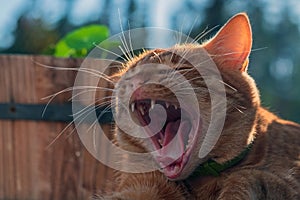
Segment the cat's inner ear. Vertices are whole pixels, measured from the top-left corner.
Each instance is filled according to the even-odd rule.
[[[252,35],[251,28],[248,17],[245,13],[240,13],[231,18],[212,39],[202,45],[211,56],[215,63],[221,68],[245,71],[247,70],[248,62],[248,58],[251,50],[252,44]]]

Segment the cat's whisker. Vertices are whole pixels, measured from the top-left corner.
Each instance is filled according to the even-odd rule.
[[[217,25],[213,27],[207,31],[206,31],[208,28],[207,26],[204,30],[204,31],[203,31],[194,38],[194,41],[198,43],[199,41],[200,40],[205,37],[205,36],[213,31],[218,27],[220,26],[218,25]]]
[[[182,72],[183,72],[187,73],[194,70],[194,68],[190,67],[192,68],[186,69],[188,68],[177,68],[179,69],[175,71]],[[184,74],[183,74],[181,75],[186,75]]]
[[[199,17],[198,15],[194,20],[194,21],[189,31],[189,32],[185,41],[185,43],[188,43],[188,39],[190,38],[192,31],[193,30],[195,26],[197,21],[198,21]]]
[[[180,35],[178,31],[176,33],[175,31],[174,38],[175,38],[176,44],[179,44]]]
[[[244,112],[238,108],[234,106],[233,107],[242,114],[244,114]]]
[[[182,57],[178,62],[174,68],[175,69],[173,69],[169,72],[171,73],[167,74],[167,78],[169,75],[170,74],[173,73],[171,72],[176,72],[178,68],[182,63],[181,63],[185,56],[188,54],[189,50],[187,49],[183,52],[183,56]],[[173,79],[176,73],[174,73],[171,75],[173,76],[169,78]]]
[[[242,109],[246,110],[247,108],[243,106],[239,105],[236,106],[239,107],[241,109]]]
[[[45,148],[45,150],[47,150],[60,138],[63,134],[73,123],[73,121],[69,123],[68,124],[61,132],[60,130],[60,133],[48,144]]]
[[[54,144],[62,135],[66,130],[68,128],[80,117],[84,114],[86,114],[87,117],[88,115],[88,114],[94,111],[94,109],[91,109],[91,111],[87,111],[83,113],[80,115],[79,115],[73,119],[73,121],[69,123],[67,127],[64,127],[66,128],[62,130],[55,138],[47,147],[48,148]],[[74,127],[67,136],[67,138],[71,136],[74,132],[77,129]],[[84,121],[86,117],[83,118],[83,119],[78,122],[78,126],[79,125]],[[96,105],[95,109],[98,107]]]
[[[89,100],[86,98],[80,98],[77,100],[75,98],[80,96],[81,95],[82,95],[89,92],[94,92],[94,93],[98,91],[98,89],[93,88],[91,89],[87,89],[83,91],[77,93],[68,99],[70,101],[72,100],[73,101]],[[111,89],[112,92],[116,91],[116,89],[107,88],[110,89]]]
[[[92,136],[93,134],[93,142],[94,150],[97,151],[97,147],[96,142],[97,141],[96,138],[96,127],[95,125],[93,131],[93,132]],[[96,123],[94,124],[96,125]],[[92,126],[93,126],[93,125],[92,124]]]
[[[179,41],[178,39],[177,44],[181,44],[182,42],[183,31],[183,27],[186,16],[184,16],[183,19],[183,21],[180,27],[179,34]]]
[[[98,72],[98,77],[104,79],[105,80],[113,85],[115,85],[115,83],[112,79],[110,75],[108,75],[103,72]],[[121,69],[119,67],[116,68]]]
[[[236,92],[237,92],[237,89],[232,86],[229,84],[221,80],[217,80],[229,88]]]
[[[118,57],[116,58],[120,58],[126,62],[127,60],[126,59],[121,56],[123,55],[120,55],[114,52],[104,48],[99,45],[98,45],[94,42],[93,41],[93,45],[98,48],[109,53],[114,55]],[[120,64],[124,64],[122,62],[115,60],[112,62],[116,62]]]
[[[206,26],[202,32],[198,33],[195,37],[195,38],[193,38],[194,43],[198,43],[198,39],[197,38],[204,37],[201,35],[206,34],[207,29],[208,31],[208,26]]]
[[[208,58],[199,63],[196,63],[198,64],[194,66],[195,68],[200,67],[204,67],[206,68],[201,68],[207,71],[208,70],[216,70],[214,68],[208,67],[210,68],[205,67],[205,65],[204,64],[208,62],[211,62],[211,60],[212,59]]]
[[[102,89],[110,91],[114,91],[112,89],[108,88],[99,87],[91,86],[77,86],[75,87],[70,87],[60,91],[54,94],[41,98],[41,100],[44,100],[50,98],[47,103],[42,113],[42,116],[44,116],[45,112],[49,105],[53,100],[55,97],[63,93],[68,92],[75,90],[88,89]]]
[[[250,53],[251,49],[250,51],[240,51],[230,52],[222,54],[210,54],[210,56],[214,58],[215,57],[220,57],[233,55],[238,54],[246,53]]]
[[[120,46],[118,46],[119,48],[120,49],[127,60],[128,61],[132,60],[131,59],[128,55],[126,51],[127,50],[125,50]],[[126,48],[125,47],[125,49],[126,49]]]
[[[87,68],[79,67],[81,68],[74,68],[60,67],[56,67],[48,65],[43,64],[33,60],[34,63],[35,61],[35,64],[39,65],[39,66],[47,68],[56,70],[69,71],[76,71],[88,73],[93,75],[97,77],[100,77],[114,84],[114,82],[112,82],[109,78],[109,76],[105,74],[98,71],[98,70]]]
[[[73,135],[76,131],[76,127],[74,126],[66,136],[65,140],[66,139],[67,139]],[[72,121],[72,123],[73,123],[73,122]]]
[[[78,118],[84,115],[84,117],[82,117],[80,121],[77,121],[78,125],[82,124],[86,118],[88,116],[89,116],[90,113],[95,112],[93,111],[97,109],[102,106],[98,105],[96,106],[92,109],[87,110],[84,112],[76,116],[73,121],[78,120]],[[103,110],[99,116],[97,116],[97,119],[100,119],[103,115],[104,114],[109,110],[107,109],[111,109],[113,105],[114,107],[115,105],[108,104],[110,105],[106,106],[104,110]],[[95,125],[98,121],[99,120],[95,120],[92,124],[91,126]],[[87,131],[87,133],[90,129],[90,128]]]
[[[120,27],[122,35],[122,37],[120,35],[120,39],[122,44],[125,49],[125,52],[124,50],[122,51],[122,47],[121,49],[119,45],[119,47],[121,50],[124,54],[124,55],[128,60],[129,61],[133,59],[134,55],[131,55],[131,52],[126,41],[126,39],[123,28],[122,23],[120,11],[119,7],[118,9],[119,20],[120,26]],[[121,38],[123,37],[123,39]]]
[[[57,135],[55,139],[47,146],[47,148],[51,148],[49,147],[52,146],[62,135],[65,131],[67,129],[65,129],[58,134],[60,135]],[[75,126],[67,136],[68,139],[75,131],[76,129]],[[70,127],[73,123],[74,123],[75,119],[67,125]],[[78,126],[79,125],[81,124],[83,120],[82,120],[78,122]],[[67,126],[66,128],[68,128]]]
[[[112,105],[108,106],[103,110],[99,116],[97,116],[97,119],[100,119],[108,110],[109,108],[110,110],[111,106]],[[92,126],[97,125],[95,124],[100,122],[97,120],[96,120],[89,126],[91,127],[87,129],[87,132],[89,132]],[[89,112],[90,113],[94,111],[92,110],[88,112],[86,116],[88,116]],[[82,119],[79,123],[79,124],[82,123],[83,120]],[[99,107],[101,106],[96,106],[95,109]]]
[[[269,48],[267,47],[263,47],[259,48],[251,49],[251,52],[254,52],[264,50]]]
[[[153,53],[158,59],[160,63],[163,63],[159,55],[154,51],[153,52]]]
[[[172,52],[171,53],[170,61],[172,61],[173,58],[175,54],[176,53]]]
[[[78,115],[82,116],[83,114],[87,114],[87,113],[91,111],[89,110],[93,110],[98,107],[104,106],[107,105],[105,106],[110,106],[111,104],[111,102],[109,101],[103,102],[95,106],[94,107],[95,103],[102,101],[103,100],[97,100],[97,101],[90,103],[92,104],[87,105],[83,108],[77,112],[72,114],[72,116],[80,116]]]
[[[174,76],[175,76],[176,72],[177,73],[181,73],[182,77],[183,76],[187,74],[189,72],[194,70],[194,68],[186,69],[180,69],[180,68],[176,70],[171,70],[170,73],[169,71],[167,75],[173,74],[171,75]],[[185,72],[183,73],[180,72]],[[167,78],[169,78],[168,76]]]
[[[131,53],[132,57],[135,57],[134,50],[132,44],[131,31],[129,30],[131,30],[130,26],[130,22],[128,20],[128,30],[129,44],[129,48],[131,49],[129,49]]]
[[[226,53],[220,54],[210,54],[211,57],[217,57],[228,56],[237,54],[248,53],[255,51],[259,51],[262,50],[267,49],[267,47],[261,47],[263,48],[252,49],[248,51],[234,51]],[[229,34],[229,33],[225,35],[219,38],[221,39],[218,40],[222,41],[227,39],[227,38],[231,37],[233,33]]]
[[[69,87],[62,90],[58,92],[48,96],[41,98],[41,100],[44,100],[50,98],[56,97],[56,96],[61,94],[67,92],[75,90],[91,89],[105,90],[114,92],[112,91],[115,91],[115,89],[108,88],[106,87],[90,86],[76,86],[74,87]]]
[[[93,101],[96,99],[94,98],[86,98],[72,99],[71,98],[67,101],[77,102],[88,101]],[[108,96],[101,98],[100,100],[103,100],[112,98],[114,97]],[[97,103],[98,101],[98,100],[96,101]]]
[[[91,128],[92,127],[94,126],[95,127],[93,131],[93,142],[95,150],[96,150],[97,145],[96,144],[96,140],[95,136],[96,138],[96,133],[95,131],[96,125],[98,122],[98,120],[95,120],[87,131],[88,133]],[[111,105],[107,107],[106,107],[98,117],[98,119],[102,117],[103,114],[107,112],[108,109],[111,109],[112,105]]]

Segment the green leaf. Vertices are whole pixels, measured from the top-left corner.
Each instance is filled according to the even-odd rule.
[[[54,55],[58,57],[83,57],[87,55],[94,47],[94,44],[97,44],[103,41],[108,38],[109,34],[109,30],[106,26],[96,25],[90,25],[78,29],[68,34],[57,43],[55,47],[55,51]]]

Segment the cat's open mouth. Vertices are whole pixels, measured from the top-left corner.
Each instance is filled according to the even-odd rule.
[[[181,173],[188,161],[194,142],[195,131],[193,130],[193,126],[191,118],[189,112],[175,104],[160,100],[144,99],[139,99],[131,102],[130,106],[130,110],[133,117],[137,121],[143,126],[144,126],[151,139],[151,142],[156,152],[154,155],[155,159],[160,166],[162,171],[168,178],[172,179],[176,179]],[[151,112],[155,104],[159,104],[161,106],[165,109],[167,116],[166,121],[162,126],[159,113],[151,113],[151,120],[150,117],[149,112]],[[155,127],[162,127],[158,133],[155,133],[152,128],[148,126],[151,122]]]

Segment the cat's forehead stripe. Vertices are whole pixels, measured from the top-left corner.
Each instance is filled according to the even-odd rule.
[[[175,51],[171,51],[159,49],[157,49],[150,52],[136,63],[131,67],[135,67],[137,64],[154,63],[159,63],[163,64],[165,62],[174,64],[178,64],[178,63],[182,64],[186,64],[190,65],[190,62],[189,62],[184,58],[176,53]]]

